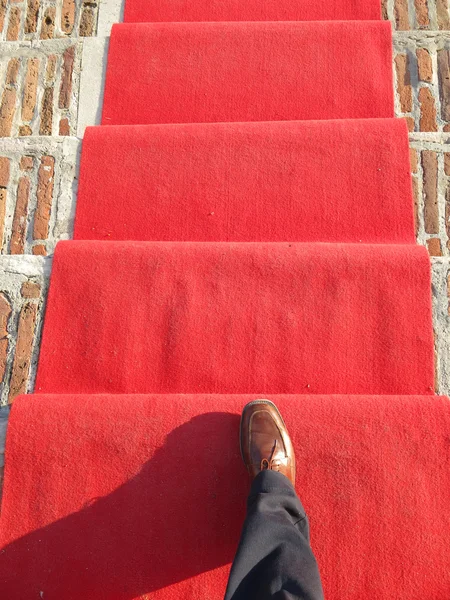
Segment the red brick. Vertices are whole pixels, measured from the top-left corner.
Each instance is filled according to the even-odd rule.
[[[433,74],[432,61],[429,51],[424,48],[419,48],[416,52],[417,59],[418,63],[418,70],[419,80],[425,82],[431,82]]]
[[[19,136],[23,137],[24,136],[31,136],[32,134],[32,130],[30,126],[28,125],[23,125],[19,127]]]
[[[6,85],[11,86],[16,85],[20,66],[20,60],[17,58],[11,58],[8,64],[6,77],[5,82]]]
[[[438,130],[436,116],[435,100],[430,89],[426,87],[420,88],[418,96],[420,105],[420,131],[427,132],[437,132]]]
[[[4,188],[0,188],[0,254],[3,249],[3,243],[5,227],[6,206],[7,198],[7,190]]]
[[[413,173],[417,173],[418,169],[418,157],[416,149],[410,148],[410,156],[411,172]]]
[[[27,7],[27,12],[24,30],[26,34],[33,33],[37,32],[37,28],[39,9],[39,0],[28,0]]]
[[[444,125],[443,130],[443,132],[450,132],[450,125]]]
[[[446,200],[445,207],[445,224],[447,236],[450,238],[450,184],[449,184],[446,189],[445,202]]]
[[[30,180],[26,177],[21,177],[19,180],[16,197],[16,203],[13,220],[12,228],[12,232],[10,244],[10,254],[23,254],[24,252],[27,228],[27,218],[29,198],[30,188]]]
[[[72,87],[72,77],[75,53],[75,45],[66,49],[63,56],[64,61],[59,98],[59,108],[69,108],[70,106]]]
[[[415,228],[415,232],[416,236],[417,236],[419,228],[419,194],[418,181],[417,177],[412,177],[413,198],[414,200],[414,214]]]
[[[430,256],[439,257],[437,256],[442,256],[442,249],[441,240],[438,238],[429,238],[426,242],[427,246]]]
[[[95,14],[93,8],[89,6],[85,6],[83,10],[80,21],[79,32],[80,37],[88,37],[93,36],[94,32],[95,18]]]
[[[32,156],[24,156],[21,158],[20,165],[20,169],[24,171],[30,171],[32,170],[34,165],[34,161]]]
[[[448,0],[436,0],[436,6],[437,18],[438,26],[440,30],[446,30],[450,29],[450,25],[449,8]]]
[[[60,120],[59,127],[59,135],[62,136],[69,136],[70,134],[70,126],[68,118],[63,118]]]
[[[415,121],[413,117],[404,117],[406,122],[407,126],[409,132],[414,132],[415,130]]]
[[[416,20],[419,28],[424,29],[428,28],[430,24],[428,6],[428,0],[414,0],[415,9],[416,15]]]
[[[7,35],[6,37],[7,41],[14,41],[18,40],[20,30],[21,18],[21,12],[20,8],[16,7],[12,7],[10,11],[9,22],[7,31]]]
[[[441,116],[444,121],[450,121],[450,68],[449,51],[444,49],[437,51],[439,89],[440,90],[441,110]]]
[[[41,26],[40,39],[52,39],[54,36],[55,27],[56,9],[53,7],[48,7],[45,12],[42,21]]]
[[[0,338],[5,338],[8,334],[8,322],[12,311],[10,302],[4,293],[0,291]]]
[[[45,77],[47,83],[52,83],[54,80],[56,71],[57,57],[56,55],[50,55],[47,60],[46,72]]]
[[[16,89],[5,88],[3,92],[2,99],[0,107],[0,137],[7,137],[11,135],[13,120],[16,108]]]
[[[33,240],[45,240],[48,236],[50,216],[53,198],[54,178],[54,167],[55,161],[53,157],[49,156],[43,156],[41,160],[41,164],[39,168],[38,176],[37,199],[37,206],[34,218]]]
[[[409,21],[408,4],[408,0],[395,0],[394,7],[394,13],[395,17],[396,29],[401,30],[410,30]]]
[[[423,183],[424,209],[425,232],[432,234],[439,234],[439,228],[438,187],[438,164],[436,152],[429,150],[422,150]]]
[[[412,88],[410,74],[410,64],[409,57],[405,54],[398,54],[395,58],[395,63],[397,78],[397,89],[399,96],[402,113],[407,113],[412,111],[413,103]]]
[[[3,383],[6,371],[8,354],[9,338],[5,336],[5,338],[0,339],[0,383]]]
[[[446,175],[450,176],[450,153],[444,153],[444,170]]]
[[[46,246],[43,244],[36,244],[32,249],[32,254],[35,255],[43,256],[47,256]]]
[[[62,31],[69,35],[72,31],[74,26],[75,18],[75,0],[63,0],[62,12],[61,17],[61,27]]]
[[[447,284],[447,286],[448,296],[450,300],[450,274],[448,277]],[[448,311],[450,315],[450,301],[449,304]]]
[[[42,103],[41,108],[41,120],[40,127],[39,131],[40,135],[52,135],[53,113],[53,88],[49,87],[44,90]]]
[[[17,395],[25,393],[27,389],[32,353],[37,315],[37,303],[25,303],[20,313],[16,346],[11,378],[9,396],[9,403],[11,403]]]
[[[6,157],[0,157],[0,187],[6,188],[8,185],[9,180],[10,176],[10,161],[11,160]]]
[[[2,32],[4,27],[4,23],[6,14],[7,6],[7,0],[0,0],[0,32]]]
[[[0,293],[0,383],[2,383],[5,375],[7,361],[8,341],[9,343],[8,334],[8,326],[12,311],[10,301],[4,293]]]
[[[39,298],[41,293],[41,289],[40,285],[32,281],[27,281],[22,284],[21,289],[21,294],[23,298],[31,299],[35,299]]]
[[[38,81],[40,62],[37,58],[28,59],[27,71],[24,86],[24,93],[22,105],[22,120],[27,121],[31,121],[34,114],[36,103]]]

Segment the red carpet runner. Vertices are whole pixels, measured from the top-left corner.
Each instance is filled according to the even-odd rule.
[[[183,393],[318,393],[427,394],[433,390],[433,345],[431,322],[429,261],[426,249],[414,245],[378,246],[328,244],[65,242],[57,245],[36,387],[42,392]]]
[[[450,596],[450,554],[447,547],[450,492],[450,401],[432,395],[434,379],[429,260],[425,249],[415,246],[405,125],[394,121],[390,25],[370,19],[381,16],[373,1],[292,2],[288,0],[183,2],[127,0],[126,20],[226,20],[230,22],[127,24],[114,27],[109,50],[103,125],[88,132],[84,143],[75,241],[59,244],[55,255],[36,389],[53,394],[18,399],[13,407],[7,442],[5,488],[0,527],[0,598],[10,600],[41,597],[47,600],[221,600],[243,517],[247,483],[237,444],[239,413],[247,400],[268,395],[279,404],[293,437],[298,463],[297,488],[311,518],[312,542],[319,561],[327,600],[448,600]],[[288,19],[339,19],[306,23]],[[362,118],[368,121],[317,121]]]
[[[351,121],[321,121],[94,127],[88,129],[84,138],[75,232],[75,239],[98,239],[192,241],[306,241],[415,243],[408,136],[405,121],[398,119],[368,119]]]
[[[21,398],[13,410],[8,439],[7,482],[2,517],[4,551],[0,563],[3,598],[33,598],[44,590],[44,598],[69,600],[202,599],[222,598],[230,561],[235,550],[244,513],[244,499],[248,486],[237,443],[239,413],[249,396],[74,396],[36,396],[32,402]],[[412,600],[449,599],[448,509],[450,498],[450,470],[443,458],[447,455],[450,414],[449,400],[435,397],[339,397],[307,396],[302,398],[270,396],[280,407],[295,443],[298,465],[297,485],[311,520],[312,543],[320,564],[327,600],[393,599]]]
[[[197,23],[125,24],[114,26],[111,35],[102,121],[104,125],[164,123],[250,121],[393,117],[392,48],[391,26],[386,22],[359,22]]]
[[[210,0],[203,2],[161,0],[157,2],[138,0],[126,0],[124,20],[128,22],[215,21],[303,21],[314,20],[318,21],[335,20],[368,20],[381,18],[381,5],[379,0],[336,0],[324,2],[319,2],[315,0],[268,0]]]

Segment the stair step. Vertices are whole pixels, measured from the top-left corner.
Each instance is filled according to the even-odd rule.
[[[199,600],[221,600],[243,520],[248,483],[238,446],[239,415],[245,403],[259,396],[203,396],[39,395],[17,399],[12,410],[8,433],[5,491],[1,517],[0,537],[3,548],[0,564],[0,580],[4,599],[17,600],[39,596],[69,600],[195,598]],[[318,557],[326,598],[393,600],[449,597],[450,556],[447,539],[450,480],[449,448],[450,402],[445,398],[422,396],[356,397],[334,396],[269,396],[280,408],[294,442],[297,464],[297,490],[310,518],[313,550]]]
[[[425,248],[413,245],[388,245],[267,243],[139,242],[76,241],[59,243],[55,254],[35,390],[44,392],[187,393],[362,393],[387,394],[432,393],[434,380],[429,257]]]
[[[166,0],[160,0],[156,2],[142,2],[142,0],[127,0],[125,7],[124,22],[170,22],[193,21],[283,21],[372,20],[381,19],[381,6],[379,0],[366,0],[362,1],[348,0],[334,0],[326,2],[317,2],[309,0],[245,0],[210,0],[206,2],[198,2]]]
[[[113,27],[110,41],[102,120],[102,125],[166,123],[295,120],[394,117],[391,23],[380,21],[329,21],[325,22],[261,22],[118,24]]]
[[[194,241],[300,241],[414,243],[415,237],[407,123],[399,119],[351,120],[167,125],[93,127],[87,129],[83,143],[75,232],[75,239],[88,239]]]

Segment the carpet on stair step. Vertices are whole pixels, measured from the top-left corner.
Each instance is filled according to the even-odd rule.
[[[387,245],[270,243],[144,242],[67,241],[59,243],[56,248],[39,361],[36,390],[45,392],[186,393],[362,393],[389,394],[432,393],[434,379],[429,256],[425,248],[413,245]]]
[[[87,129],[83,142],[74,239],[90,239],[192,241],[300,241],[415,243],[408,135],[404,119],[351,120],[93,127]]]
[[[102,121],[103,125],[201,122],[259,121],[348,118],[393,117],[392,33],[390,23],[381,21],[330,21],[326,22],[274,22],[115,24],[110,39]]]
[[[124,22],[159,22],[204,21],[312,21],[343,20],[375,20],[381,18],[381,0],[331,0],[327,2],[317,2],[317,0],[245,0],[209,0],[205,2],[194,2],[187,0],[160,0],[156,2],[137,0],[125,0]]]
[[[248,478],[239,454],[238,441],[239,416],[244,404],[256,396],[119,396],[38,395],[18,398],[13,407],[7,436],[5,489],[0,524],[0,595],[6,599],[42,598],[72,600],[173,600],[177,599],[221,600],[244,516]],[[403,397],[269,396],[280,408],[293,439],[297,461],[297,490],[310,517],[313,548],[320,564],[326,599],[369,600],[448,600],[450,594],[448,538],[450,491],[450,404],[447,398],[415,396]]]

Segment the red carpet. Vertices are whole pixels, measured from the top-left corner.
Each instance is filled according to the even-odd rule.
[[[0,584],[4,600],[35,599],[42,590],[44,600],[93,600],[174,599],[221,600],[243,518],[247,480],[238,450],[239,411],[249,398],[238,396],[96,396],[21,397],[14,405],[8,434],[5,495],[0,526],[3,549],[0,564]],[[311,521],[312,543],[320,565],[327,600],[444,600],[450,597],[448,540],[450,489],[448,432],[450,427],[450,402],[443,397],[272,397],[281,409],[296,447],[298,471],[297,486]]]
[[[56,251],[42,343],[36,391],[64,393],[105,392],[122,393],[352,393],[387,394],[430,393],[433,388],[433,344],[431,322],[429,258],[425,248],[407,245],[220,243],[61,242]]]
[[[227,21],[297,21],[356,20],[373,20],[381,18],[381,5],[380,0],[336,0],[325,2],[320,2],[316,0],[253,0],[209,0],[205,2],[195,2],[187,0],[176,1],[172,0],[145,1],[141,0],[126,0],[124,21],[130,22]]]
[[[154,23],[115,25],[110,41],[102,120],[104,127],[89,129],[84,140],[75,236],[79,241],[59,243],[55,254],[36,384],[36,391],[55,394],[21,398],[14,403],[7,439],[5,490],[0,522],[0,598],[7,600],[222,600],[244,515],[247,481],[238,450],[239,413],[247,400],[268,396],[278,404],[292,434],[298,465],[297,488],[311,520],[312,546],[318,558],[327,600],[450,600],[450,554],[447,540],[450,523],[450,401],[433,395],[434,377],[429,258],[426,249],[415,245],[406,125],[394,120],[391,25],[380,20],[379,0],[204,0],[126,0],[126,21],[148,20]]]
[[[88,128],[84,137],[77,207],[75,239],[87,239],[194,241],[301,241],[415,243],[408,138],[405,121],[398,119],[368,119],[352,121],[318,121],[100,127]]]
[[[102,121],[103,125],[202,122],[290,120],[393,117],[392,40],[390,23],[380,21],[350,22],[280,22],[120,24],[113,27],[110,43]]]

